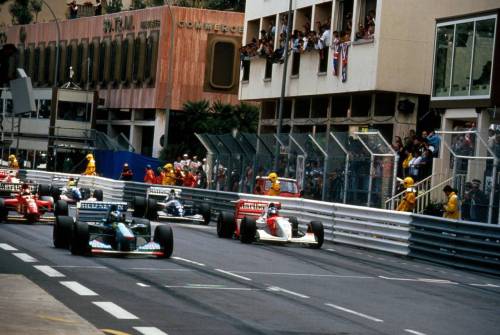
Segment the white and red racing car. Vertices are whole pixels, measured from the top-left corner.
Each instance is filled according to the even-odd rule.
[[[217,233],[220,238],[229,238],[233,237],[239,239],[243,243],[261,242],[292,243],[305,245],[318,249],[322,246],[324,239],[324,231],[323,224],[318,221],[311,221],[307,226],[307,231],[300,231],[297,218],[293,217],[288,218],[279,215],[280,203],[263,201],[247,200],[238,200],[236,203],[235,213],[225,212],[220,213],[217,223]]]

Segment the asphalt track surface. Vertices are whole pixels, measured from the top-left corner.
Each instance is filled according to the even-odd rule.
[[[0,273],[23,274],[98,328],[133,334],[159,335],[166,334],[425,334],[500,334],[500,278],[365,250],[327,243],[319,250],[293,246],[261,245],[243,245],[239,241],[217,238],[214,226],[174,225],[174,253],[172,259],[164,260],[145,258],[86,257],[72,256],[70,252],[52,247],[52,225],[0,224]]]

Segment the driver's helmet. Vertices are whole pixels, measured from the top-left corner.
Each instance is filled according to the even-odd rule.
[[[118,208],[118,206],[114,205],[110,207],[108,217],[108,222],[113,223],[117,223],[125,220],[125,213],[122,213]]]
[[[76,186],[76,182],[73,177],[70,177],[67,183],[67,186],[70,187],[74,187]]]
[[[171,189],[169,194],[168,196],[168,200],[174,200],[176,198],[176,194],[174,189]]]
[[[32,193],[30,191],[29,185],[27,183],[23,183],[21,187],[21,193],[24,194],[28,194]]]
[[[267,213],[269,217],[278,215],[278,211],[274,203],[271,203],[268,208]]]

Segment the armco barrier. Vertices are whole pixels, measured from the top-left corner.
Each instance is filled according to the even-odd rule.
[[[500,275],[500,226],[496,225],[468,222],[438,218],[421,215],[413,215],[410,242],[410,256],[416,258],[477,271]]]
[[[410,236],[410,226],[412,218],[410,213],[399,212],[356,206],[338,204],[334,204],[334,224],[333,241],[339,243],[345,244],[393,253],[401,255],[408,255],[409,251],[408,244],[408,240]]]
[[[500,275],[500,226],[473,223],[379,209],[293,198],[273,197],[272,199],[282,203],[282,214],[297,217],[302,228],[310,221],[321,221],[325,228],[325,239],[338,243],[397,254],[468,269]],[[149,185],[136,182],[127,182],[98,177],[80,176],[80,186],[103,190],[104,200],[130,202],[134,196],[144,196]],[[239,199],[270,200],[267,196],[227,192],[181,187],[184,197],[189,198],[196,202],[210,203],[214,215],[223,210],[234,210],[234,201]],[[39,183],[50,183],[54,173],[31,170],[21,170],[21,176]]]

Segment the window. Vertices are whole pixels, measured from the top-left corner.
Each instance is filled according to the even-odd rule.
[[[122,59],[120,57],[122,53],[119,49],[122,43],[121,40],[121,36],[115,36],[115,39],[111,42],[110,57],[109,75],[111,83],[114,85],[118,84],[120,80],[121,74],[121,67],[120,67]]]
[[[461,99],[469,97],[489,98],[491,89],[491,77],[497,14],[450,22],[438,23],[436,30],[435,55],[432,99],[436,100],[453,99]]]
[[[311,99],[309,98],[297,98],[295,101],[294,118],[309,118],[310,116],[310,107]]]
[[[91,103],[74,102],[64,101],[59,101],[58,107],[57,118],[60,120],[69,120],[74,121],[89,122],[91,113],[92,105]]]
[[[49,100],[40,100],[39,107],[39,113],[38,117],[40,118],[47,119],[50,117],[51,109],[51,101]]]
[[[146,37],[142,32],[135,40],[134,44],[133,61],[133,69],[132,80],[136,83],[141,83],[144,79],[144,68],[147,49],[146,44]]]
[[[50,74],[51,70],[51,63],[52,49],[51,45],[48,45],[44,50],[44,67],[45,79],[45,83],[50,84],[52,84],[53,80],[53,75]]]
[[[66,42],[62,41],[59,46],[60,52],[60,56],[59,61],[60,59],[59,66],[59,70],[58,68],[59,74],[58,81],[63,84],[66,83],[67,73],[67,49]]]
[[[297,52],[293,52],[295,53],[292,53],[292,66],[291,75],[294,76],[298,76],[300,71],[300,58],[301,54]]]
[[[347,117],[351,99],[349,95],[337,95],[333,97],[332,102],[332,117]]]
[[[39,72],[40,64],[39,62],[41,53],[40,47],[36,47],[34,50],[34,57],[36,61],[34,62],[34,66],[32,72],[33,76],[32,77],[32,83],[35,85],[39,84],[38,83],[40,71]]]
[[[266,101],[262,102],[262,109],[261,118],[264,119],[275,119],[276,117],[276,101],[272,100],[273,101]]]
[[[129,53],[130,43],[128,38],[126,38],[122,41],[121,54],[121,67],[120,74],[121,82],[125,84],[127,83],[128,53]]]
[[[377,93],[375,97],[375,108],[374,115],[377,116],[393,116],[395,112],[396,100],[396,94],[394,93]]]
[[[360,94],[358,95],[354,95],[352,99],[352,107],[351,116],[354,117],[362,117],[369,116],[372,102],[372,95],[370,94]]]
[[[265,74],[264,77],[266,79],[271,79],[272,77],[272,69],[273,65],[272,61],[268,58],[266,58]]]
[[[495,32],[496,20],[493,18],[476,22],[474,54],[474,59],[472,69],[472,78],[471,95],[488,95],[490,91],[490,87],[492,66],[492,60]]]
[[[251,63],[250,59],[243,59],[242,62],[243,72],[242,81],[247,81],[249,80],[250,72],[250,67]]]
[[[212,47],[212,67],[210,79],[210,84],[213,88],[224,89],[231,89],[234,85],[234,64],[236,53],[236,48],[235,43],[223,41],[215,41]]]
[[[147,81],[149,85],[153,85],[155,81],[156,75],[157,63],[158,43],[158,39],[159,31],[154,31],[150,33],[148,38],[145,68],[145,76]]]
[[[356,30],[355,39],[358,40],[371,40],[374,38],[376,19],[376,14],[377,0],[361,0],[359,3],[359,15],[355,32]]]
[[[325,97],[318,97],[312,99],[311,113],[311,117],[316,118],[326,118],[328,114],[328,110],[329,98]]]

